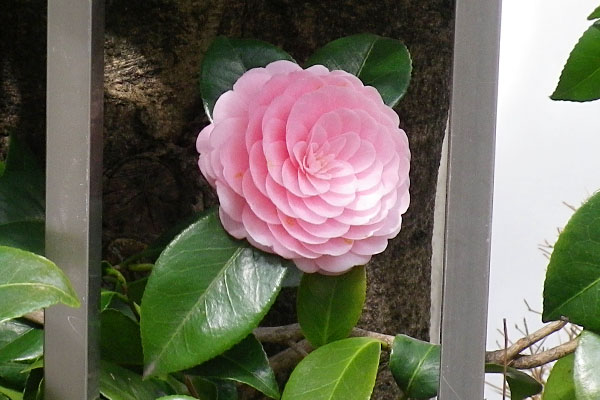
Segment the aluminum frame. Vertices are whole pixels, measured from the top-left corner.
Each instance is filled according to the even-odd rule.
[[[484,369],[488,294],[495,137],[501,5],[501,0],[456,0],[452,101],[450,114],[448,172],[446,207],[444,277],[441,341],[442,346],[439,396],[439,400],[461,400],[482,399],[484,394]]]
[[[72,282],[81,302],[81,307],[76,309],[56,305],[45,312],[45,400],[78,400],[99,398],[99,314],[101,239],[103,88],[104,0],[48,0],[47,71],[46,251],[46,255],[60,266]]]

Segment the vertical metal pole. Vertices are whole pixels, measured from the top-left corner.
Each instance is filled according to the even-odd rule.
[[[79,296],[82,306],[78,309],[57,306],[47,310],[45,317],[45,400],[79,400],[99,398],[98,388],[99,364],[99,322],[98,312],[101,246],[101,197],[103,109],[103,64],[104,0],[48,0],[47,79],[46,256],[64,269]]]
[[[489,260],[492,202],[494,150],[501,0],[456,0],[456,13],[452,103],[450,121],[444,285],[441,340],[442,346],[439,400],[466,400],[483,399],[485,346],[488,294]]]

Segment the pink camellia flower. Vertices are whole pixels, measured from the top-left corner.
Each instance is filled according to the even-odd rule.
[[[237,239],[246,238],[255,247],[293,260],[302,271],[339,274],[355,266],[367,263],[372,255],[384,251],[388,241],[400,232],[402,217],[409,204],[409,169],[410,153],[406,133],[400,128],[397,114],[384,103],[376,88],[364,85],[357,77],[340,70],[330,71],[320,64],[304,70],[296,64],[288,61],[276,61],[263,68],[252,69],[243,74],[229,91],[220,96],[213,110],[213,122],[202,130],[197,139],[200,169],[211,185],[216,188],[220,204],[220,218],[226,230]]]

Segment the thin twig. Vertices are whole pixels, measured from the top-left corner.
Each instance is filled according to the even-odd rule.
[[[510,362],[509,366],[518,369],[529,369],[541,366],[557,360],[572,353],[576,350],[578,343],[578,338],[577,338],[553,348],[534,355],[523,356],[516,358]]]
[[[486,353],[486,363],[493,363],[501,365],[507,360],[509,361],[515,359],[519,354],[523,350],[553,333],[563,328],[568,323],[565,321],[556,321],[546,325],[529,335],[518,340],[506,350],[499,350]]]
[[[507,327],[506,318],[503,318],[504,343],[504,349],[503,375],[502,398],[504,400],[506,399],[507,379],[507,368],[508,358],[507,354],[508,350],[508,334]]]

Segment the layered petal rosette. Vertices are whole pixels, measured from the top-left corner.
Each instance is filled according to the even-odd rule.
[[[409,169],[410,153],[406,134],[399,126],[398,115],[384,103],[376,88],[364,85],[357,77],[340,70],[331,71],[319,65],[304,69],[289,61],[276,61],[263,68],[252,69],[243,74],[230,90],[218,98],[213,113],[213,122],[201,131],[197,140],[200,169],[211,185],[216,188],[220,204],[220,218],[226,230],[236,238],[246,238],[255,247],[293,260],[302,271],[337,274],[368,262],[372,255],[382,252],[390,239],[397,235],[401,227],[402,216],[409,204]]]

